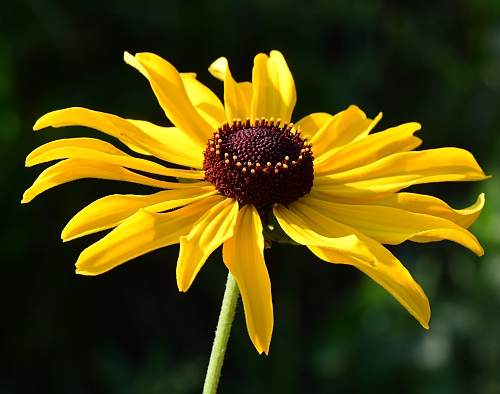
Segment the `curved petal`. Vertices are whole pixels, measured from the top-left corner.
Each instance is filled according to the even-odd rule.
[[[254,60],[254,65],[252,79],[254,91],[252,103],[252,110],[251,119],[259,118],[280,118],[283,123],[289,123],[296,101],[296,93],[294,81],[291,73],[282,54],[277,51],[271,51],[270,57],[262,53],[257,55]]]
[[[327,113],[313,113],[306,116],[295,123],[296,127],[301,129],[302,135],[310,140],[320,129],[334,117]]]
[[[147,77],[158,100],[166,115],[175,126],[187,134],[203,149],[211,135],[213,128],[198,111],[191,101],[182,79],[179,73],[174,66],[164,59],[152,53],[139,53],[134,56],[124,56],[126,62],[136,68]]]
[[[243,302],[247,327],[252,342],[259,353],[264,352],[268,354],[274,323],[270,280],[264,258],[263,251],[264,247],[263,228],[258,212],[251,204],[247,204],[239,211],[234,229],[234,235],[223,243],[223,259],[226,266],[234,276],[238,284]]]
[[[273,208],[273,212],[279,224],[283,230],[291,239],[300,244],[310,246],[320,246],[329,248],[338,252],[359,258],[371,264],[376,264],[376,259],[365,244],[355,235],[346,233],[332,228],[328,234],[322,234],[312,229],[308,222],[299,217],[293,212],[279,204]]]
[[[381,246],[381,249],[373,252],[377,257],[378,264],[374,266],[353,257],[340,254],[325,248],[310,246],[309,249],[317,256],[323,260],[332,263],[352,265],[367,275],[380,285],[398,300],[420,323],[424,328],[429,329],[430,311],[430,307],[429,302],[424,292],[408,271],[397,258],[392,255],[389,251]]]
[[[228,62],[226,58],[224,57],[220,57],[212,63],[208,69],[208,70],[212,75],[213,76],[223,82],[225,81]]]
[[[323,215],[334,220],[352,227],[380,243],[387,244],[399,244],[414,237],[421,238],[431,238],[432,241],[445,239],[456,242],[468,248],[479,256],[483,255],[484,251],[473,234],[449,220],[419,213],[415,213],[391,207],[366,205],[340,204],[322,201],[308,195],[299,200],[303,204],[307,205]]]
[[[97,232],[118,226],[122,222],[136,213],[142,208],[149,212],[159,212],[166,211],[186,205],[198,200],[218,193],[212,186],[204,187],[194,187],[182,189],[162,191],[151,195],[110,195],[95,201],[76,214],[68,223],[63,230],[61,237],[64,242]]]
[[[472,155],[467,151],[456,148],[442,148],[422,151],[398,153],[384,158],[374,163],[341,173],[315,177],[313,189],[327,192],[339,196],[358,198],[374,197],[391,194],[411,185],[426,183],[452,181],[466,181],[483,180],[489,178],[483,172]]]
[[[98,161],[125,167],[150,173],[171,177],[191,179],[204,179],[204,171],[173,169],[167,168],[161,165],[151,161],[130,156],[119,150],[115,153],[109,153],[105,150],[100,150],[101,146],[94,145],[92,149],[80,146],[82,141],[73,141],[73,139],[65,139],[56,141],[50,142],[34,150],[27,158],[26,165],[28,167],[55,160],[64,159],[80,159]]]
[[[70,146],[77,148],[83,148],[96,150],[105,153],[122,156],[128,156],[125,152],[121,151],[111,144],[98,139],[88,138],[72,138],[60,139],[49,142],[38,147],[28,154],[25,161],[28,164],[43,154],[57,148],[62,148]]]
[[[373,120],[367,118],[364,112],[360,110],[357,106],[351,105],[346,110],[339,113],[332,117],[328,122],[324,124],[322,128],[310,138],[309,142],[313,145],[313,152],[316,160],[322,160],[322,155],[330,155],[341,147],[354,141],[366,137],[382,117],[381,113]]]
[[[421,323],[423,327],[427,328],[430,317],[430,308],[428,300],[420,286],[416,283],[407,270],[390,252],[379,243],[351,228],[335,221],[323,215],[314,209],[295,201],[291,206],[293,212],[308,223],[313,230],[328,234],[333,229],[356,235],[359,239],[365,243],[376,258],[377,264],[373,265],[355,257],[328,248],[315,246],[307,246],[311,251],[320,258],[328,262],[353,265],[369,276],[389,292]]]
[[[245,119],[251,116],[251,105],[253,93],[253,88],[250,82],[237,83],[232,76],[229,68],[227,58],[222,57],[213,62],[209,69],[212,75],[224,82],[224,99],[226,114],[228,122],[231,122],[235,119]]]
[[[196,79],[196,75],[191,73],[181,73],[180,75],[189,98],[198,113],[206,122],[210,124],[213,130],[217,130],[218,126],[222,124],[226,119],[226,115],[224,107],[219,99],[211,90]]]
[[[477,218],[483,209],[485,202],[485,194],[481,193],[474,204],[467,208],[458,210],[452,208],[442,200],[433,196],[402,192],[379,198],[359,199],[339,198],[324,192],[312,190],[310,196],[320,200],[345,204],[366,205],[385,206],[404,210],[410,212],[425,214],[449,220],[463,228],[468,228]]]
[[[412,135],[422,127],[417,123],[407,123],[384,131],[369,135],[362,139],[348,144],[331,154],[325,154],[314,161],[314,171],[316,175],[342,172],[370,164],[390,155],[401,152],[409,151],[414,149],[420,145],[422,141],[418,138]]]
[[[140,129],[146,134],[155,139],[164,146],[163,159],[169,162],[188,167],[201,169],[203,165],[203,150],[189,138],[180,130],[174,127],[162,127],[146,121],[126,119],[131,123]],[[152,154],[130,143],[125,143],[128,147],[138,153],[143,154],[150,155]]]
[[[34,124],[33,130],[39,130],[46,127],[84,126],[95,129],[112,136],[118,139],[129,146],[134,146],[148,153],[166,161],[170,160],[169,149],[167,145],[146,133],[131,122],[117,116],[109,114],[78,107],[74,107],[65,109],[54,111],[44,115]],[[196,149],[192,148],[192,144],[186,146],[186,150],[190,149],[189,154],[197,155],[205,149],[207,140],[205,143],[197,145]],[[183,140],[191,138],[187,135]]]
[[[74,180],[86,178],[93,178],[122,181],[130,182],[165,189],[170,189],[189,188],[195,186],[205,186],[210,184],[208,182],[186,183],[176,183],[158,180],[137,174],[122,167],[107,163],[89,160],[69,159],[60,162],[47,168],[40,174],[31,187],[26,190],[23,196],[22,204],[30,201],[38,195],[47,190],[54,187]]]
[[[225,197],[222,201],[206,210],[203,216],[194,223],[189,233],[180,238],[180,249],[176,271],[178,287],[180,291],[187,291],[192,283],[196,275],[212,252],[225,241],[233,236],[238,210],[238,204],[237,200]]]
[[[87,248],[81,253],[76,264],[76,273],[84,275],[97,275],[105,272],[125,262],[154,250],[179,242],[180,237],[188,234],[192,226],[207,209],[221,201],[224,197],[212,196],[167,213],[152,213],[141,210],[123,222],[103,238]]]

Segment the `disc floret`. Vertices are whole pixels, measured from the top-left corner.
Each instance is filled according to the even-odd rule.
[[[214,185],[219,192],[228,197],[237,199],[242,205],[251,203],[258,208],[270,207],[275,204],[290,204],[311,191],[314,177],[312,149],[306,138],[302,138],[300,129],[294,129],[293,123],[280,126],[280,119],[256,119],[253,125],[248,117],[245,122],[234,119],[231,125],[226,122],[219,126],[207,143],[207,148],[204,153],[204,162],[205,178]]]

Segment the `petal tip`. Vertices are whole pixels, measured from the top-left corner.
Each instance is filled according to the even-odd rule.
[[[75,273],[79,275],[88,276],[95,276],[95,274],[89,272],[84,270],[82,270],[77,267],[76,268]]]

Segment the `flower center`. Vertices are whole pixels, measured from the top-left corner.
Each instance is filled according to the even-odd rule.
[[[314,176],[311,146],[306,139],[300,137],[300,130],[292,132],[293,124],[280,126],[280,120],[257,119],[252,126],[248,117],[243,124],[240,119],[231,125],[223,123],[208,141],[207,148],[204,154],[203,168],[205,172],[205,179],[212,183],[221,194],[236,199],[243,205],[251,203],[257,208],[269,207],[275,204],[289,204],[308,193],[312,188]]]

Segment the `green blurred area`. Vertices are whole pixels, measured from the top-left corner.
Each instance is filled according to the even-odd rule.
[[[198,78],[222,97],[223,86],[206,71],[213,60],[226,55],[236,80],[250,80],[253,56],[276,48],[284,54],[296,81],[298,99],[293,121],[312,112],[336,113],[355,103],[371,117],[385,112],[377,131],[410,121],[422,123],[418,136],[424,140],[421,149],[454,146],[471,150],[486,173],[497,175],[484,183],[424,185],[413,190],[438,196],[459,209],[473,204],[479,192],[486,192],[487,204],[473,230],[487,252],[482,258],[453,243],[406,244],[390,248],[422,286],[430,299],[433,315],[427,332],[385,291],[352,267],[336,266],[320,261],[305,248],[276,244],[265,255],[272,282],[275,326],[269,357],[257,355],[247,335],[242,307],[238,308],[221,381],[219,393],[500,393],[500,179],[500,4],[499,0],[387,1],[268,0],[226,1],[121,0],[97,1],[26,0],[0,3],[0,240],[3,272],[0,277],[1,323],[0,393],[200,393],[227,274],[219,250],[212,255],[187,293],[179,294],[174,277],[178,246],[157,250],[95,278],[75,275],[74,263],[82,250],[103,235],[97,234],[62,245],[59,234],[69,219],[91,201],[112,193],[151,193],[153,189],[118,182],[87,180],[70,183],[46,192],[27,205],[20,205],[22,194],[41,171],[41,167],[24,169],[24,158],[35,147],[58,138],[83,135],[107,139],[94,130],[72,127],[31,132],[33,123],[46,112],[75,105],[164,125],[168,124],[145,78],[123,62],[123,52],[153,52],[167,59],[181,71],[197,72]]]

